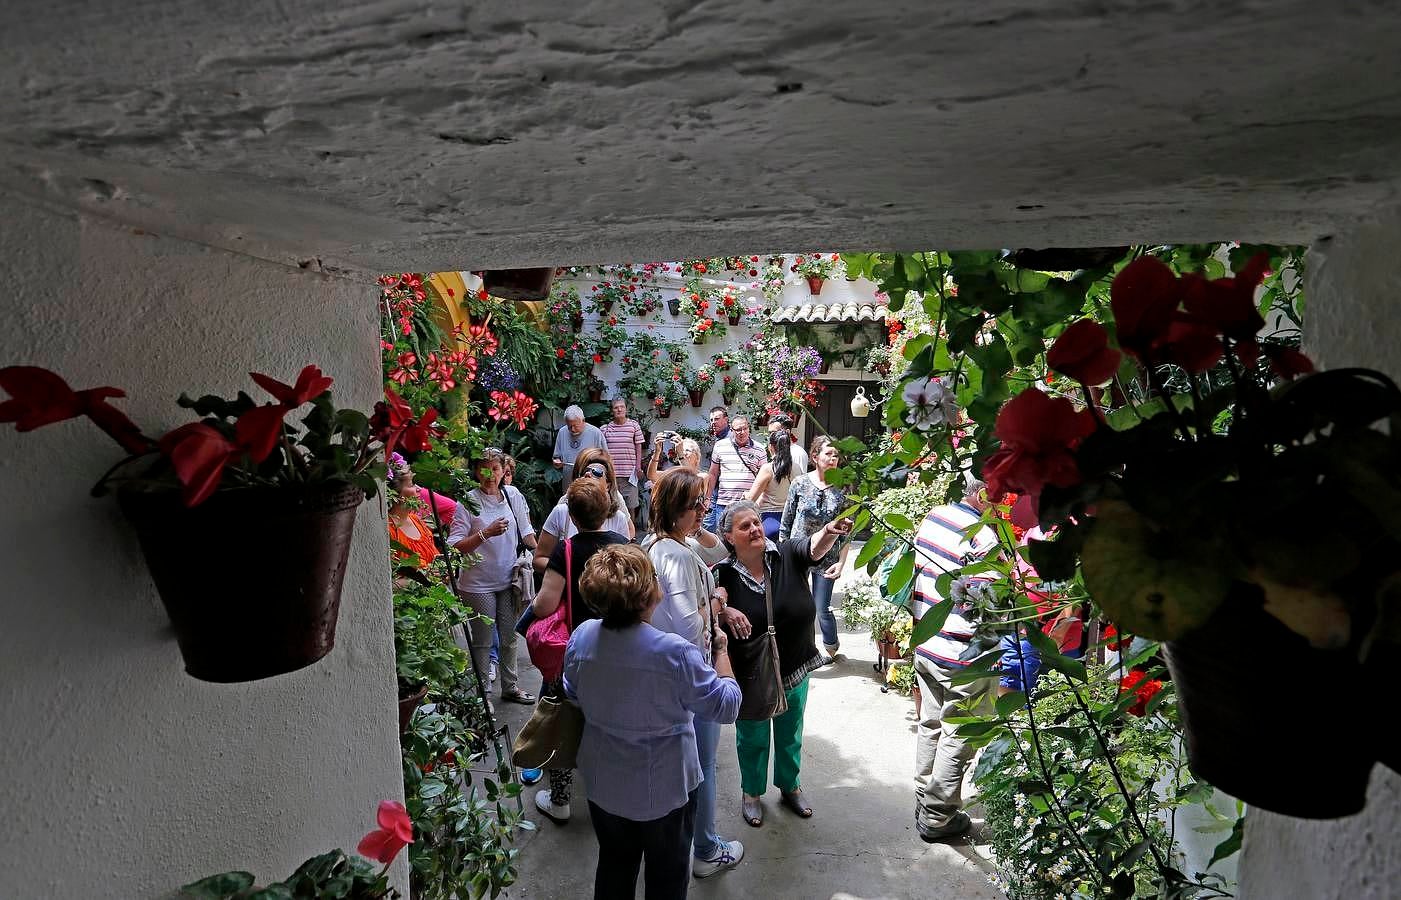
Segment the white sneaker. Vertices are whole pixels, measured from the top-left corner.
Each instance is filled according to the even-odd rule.
[[[556,805],[551,802],[549,789],[542,789],[535,794],[535,803],[538,809],[547,817],[558,823],[563,824],[569,820],[571,813],[570,804]]]
[[[497,679],[497,671],[498,673],[497,663],[493,661],[489,663],[489,681],[494,683]]]
[[[709,859],[693,858],[692,872],[696,878],[704,878],[730,868],[737,866],[744,856],[744,849],[740,840],[726,842],[722,841],[720,847],[713,857]]]

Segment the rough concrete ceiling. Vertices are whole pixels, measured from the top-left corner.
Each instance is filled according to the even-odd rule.
[[[1396,3],[986,0],[952,4],[715,0],[443,3],[271,0],[207,3],[10,0],[0,39],[0,186],[11,192],[259,256],[358,271],[584,262],[796,247],[1038,246],[1235,238],[1306,241],[1393,198],[1401,181],[1401,11]]]

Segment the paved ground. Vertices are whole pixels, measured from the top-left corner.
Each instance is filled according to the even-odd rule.
[[[805,821],[779,807],[774,789],[766,799],[766,818],[762,829],[748,827],[739,815],[740,796],[733,729],[727,726],[721,738],[718,779],[720,786],[717,819],[722,836],[741,839],[747,849],[744,862],[735,870],[692,883],[691,898],[761,897],[824,900],[831,898],[1003,898],[987,877],[991,868],[972,841],[930,845],[921,841],[913,827],[912,763],[915,720],[912,701],[895,693],[880,693],[881,678],[872,670],[876,650],[866,634],[843,633],[842,644],[845,661],[814,674],[808,704],[804,747],[803,786],[816,815]],[[527,811],[539,830],[520,834],[519,881],[504,896],[526,900],[590,897],[597,849],[578,781],[571,822],[560,827],[533,809],[534,788],[527,788]],[[508,703],[497,705],[514,730],[528,718],[529,709]],[[539,683],[532,669],[521,680],[525,686]]]

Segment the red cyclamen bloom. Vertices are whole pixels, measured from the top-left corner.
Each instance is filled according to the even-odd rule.
[[[1116,275],[1111,286],[1111,307],[1113,311],[1120,347],[1143,362],[1151,361],[1155,344],[1165,336],[1181,300],[1181,284],[1171,269],[1159,260],[1146,256],[1133,261]]]
[[[994,428],[1002,446],[984,462],[982,471],[990,499],[996,500],[1009,491],[1028,494],[1037,499],[1047,484],[1065,488],[1078,483],[1082,477],[1072,451],[1097,427],[1092,415],[1086,410],[1079,410],[1067,399],[1050,397],[1034,387],[1023,391],[1003,405]]]
[[[1163,681],[1156,679],[1148,679],[1142,671],[1134,670],[1126,674],[1120,683],[1119,689],[1121,694],[1131,691],[1135,694],[1135,702],[1125,710],[1131,715],[1140,716],[1145,715],[1147,705],[1157,693],[1163,689]]]
[[[218,488],[225,467],[240,454],[239,447],[214,428],[201,422],[197,422],[178,427],[159,439],[160,452],[169,459],[177,477],[183,486],[182,496],[187,507],[193,507],[203,502]]]
[[[308,365],[299,373],[295,385],[289,386],[260,373],[250,373],[250,377],[281,403],[292,410],[316,398],[329,389],[334,379],[323,375],[321,370],[316,365]]]
[[[58,375],[43,368],[31,366],[13,366],[0,369],[0,386],[13,398],[0,404],[0,423],[15,423],[17,431],[26,432],[47,425],[85,415],[129,453],[138,455],[151,451],[152,443],[126,415],[106,402],[110,398],[126,397],[124,392],[111,386],[75,391]]]
[[[366,857],[374,859],[385,866],[391,863],[401,850],[413,841],[413,825],[404,805],[398,801],[381,801],[378,809],[377,820],[380,827],[366,834],[357,847],[357,852]]]
[[[1101,324],[1085,318],[1074,323],[1063,332],[1047,353],[1047,365],[1057,372],[1086,385],[1098,385],[1110,380],[1118,370],[1122,357],[1120,352],[1108,346],[1108,333]]]

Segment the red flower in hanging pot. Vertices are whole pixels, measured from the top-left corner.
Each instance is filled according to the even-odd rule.
[[[603,358],[601,354],[595,353],[592,357],[592,361],[596,364],[600,364],[603,362]]]
[[[1288,379],[1313,372],[1314,366],[1311,360],[1304,354],[1294,349],[1272,345],[1267,345],[1264,349],[1265,355],[1269,359],[1271,368],[1277,377]]]
[[[564,358],[566,354],[565,348],[557,348],[556,351],[557,358]]]
[[[238,446],[245,449],[254,463],[260,463],[267,459],[283,434],[284,419],[290,410],[286,405],[270,404],[252,408],[241,414],[235,422],[235,435]]]
[[[1080,482],[1081,475],[1073,453],[1075,447],[1095,429],[1095,421],[1088,411],[1078,410],[1067,399],[1050,397],[1034,387],[1024,390],[1005,404],[999,413],[994,430],[1002,446],[984,461],[982,472],[988,487],[989,498],[996,500],[1009,491],[1028,494],[1037,499],[1046,484],[1066,488]]]
[[[366,834],[357,846],[357,853],[386,865],[393,861],[404,847],[413,842],[413,824],[403,803],[385,800],[380,803],[377,816],[378,828]]]
[[[1163,681],[1156,679],[1148,679],[1143,671],[1133,670],[1124,676],[1120,683],[1119,690],[1121,694],[1131,692],[1135,695],[1135,702],[1125,710],[1131,715],[1140,717],[1145,715],[1147,706],[1154,696],[1163,689]]]
[[[237,446],[214,428],[203,423],[190,423],[167,433],[158,442],[161,453],[169,459],[177,477],[183,486],[182,496],[187,507],[193,507],[207,499],[219,486],[224,469],[239,451]]]
[[[290,409],[294,409],[312,400],[328,390],[333,383],[333,379],[323,374],[319,367],[309,364],[298,375],[295,385],[289,386],[266,375],[255,373],[250,373],[251,378],[282,404]]]
[[[1166,336],[1181,298],[1180,283],[1170,268],[1157,259],[1145,256],[1133,261],[1116,275],[1111,285],[1111,308],[1113,312],[1120,346],[1141,361],[1147,362],[1153,359],[1153,346]]]
[[[111,386],[74,391],[61,377],[46,369],[30,366],[12,366],[0,369],[0,386],[13,398],[0,404],[0,423],[15,423],[17,431],[24,432],[79,416],[86,416],[131,454],[138,455],[149,451],[153,445],[124,413],[107,403],[108,399],[126,397],[124,392]]]
[[[1099,385],[1111,379],[1118,369],[1122,357],[1119,351],[1109,347],[1107,331],[1098,323],[1088,319],[1083,319],[1069,326],[1059,337],[1047,353],[1047,365],[1059,373],[1086,385]]]

